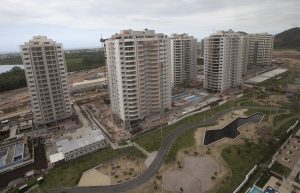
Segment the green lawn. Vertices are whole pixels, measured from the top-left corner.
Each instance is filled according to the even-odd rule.
[[[271,177],[267,170],[262,170],[260,167],[261,172],[260,170],[259,176],[257,175],[259,177],[255,178],[254,176],[253,180],[255,180],[259,178],[259,180],[254,184],[257,186],[261,188],[263,188],[270,178]],[[250,183],[252,184],[255,182]]]
[[[245,101],[240,103],[240,106],[262,106],[262,105],[252,100],[247,100]]]
[[[133,140],[133,141],[137,143],[150,152],[158,150],[164,137],[165,137],[172,131],[176,128],[193,123],[204,123],[204,116],[206,120],[216,114],[216,113],[224,111],[240,105],[240,103],[246,101],[244,100],[246,99],[242,98],[234,101],[230,101],[222,105],[213,108],[205,112],[199,113],[188,117],[178,122],[168,126],[162,128],[162,138],[161,135],[161,130],[157,129],[148,133],[144,134]],[[268,120],[269,115],[270,111],[268,110],[256,109],[252,110],[252,109],[246,112],[247,116],[257,112],[261,112],[261,113],[265,114],[264,120]],[[276,112],[272,111],[270,112],[274,113]]]
[[[248,109],[245,113],[245,115],[249,116],[255,113],[259,112],[264,114],[263,122],[264,121],[268,121],[270,115],[270,110],[258,109]],[[272,111],[271,112],[273,114],[276,112]]]
[[[271,168],[271,170],[281,175],[286,177],[290,175],[288,174],[290,174],[292,170],[291,169],[284,166],[277,162],[275,162]]]
[[[232,173],[231,177],[225,180],[223,184],[218,190],[217,193],[226,193],[233,192],[238,185],[243,181],[247,173],[263,158],[264,154],[268,149],[268,145],[260,143],[262,144],[246,143],[248,144],[238,145],[233,145],[225,148],[221,153],[223,159],[225,160],[232,172]]]
[[[276,115],[273,120],[273,124],[275,127],[279,125],[281,123],[282,123],[283,120],[289,117],[293,117],[293,114],[289,114],[291,113],[287,114],[284,114]]]
[[[276,84],[281,84],[285,85],[286,84],[290,84],[294,83],[295,78],[299,76],[298,72],[294,71],[288,71],[286,74],[282,75],[278,75],[278,76],[283,77],[277,80],[276,78]]]
[[[264,86],[266,86],[270,88],[278,87],[280,85],[284,85],[293,83],[296,77],[300,76],[299,75],[297,71],[288,71],[286,72],[281,74],[267,80],[259,84],[259,85]],[[279,78],[280,77],[282,78]],[[280,79],[277,79],[278,78]]]
[[[295,117],[290,117],[292,118],[288,120],[283,123],[282,123],[280,127],[274,131],[273,136],[276,138],[282,138],[286,133],[286,132],[289,128],[291,126],[299,119]]]
[[[105,149],[92,154],[70,162],[60,167],[55,168],[48,173],[44,176],[45,182],[39,186],[43,193],[47,193],[55,188],[65,186],[76,186],[83,172],[96,166],[106,161],[110,160],[123,154],[134,155],[134,156],[145,157],[142,153],[133,147],[127,148],[114,150],[110,148]]]
[[[179,137],[176,139],[171,148],[167,156],[165,161],[166,163],[170,163],[174,161],[176,158],[177,152],[181,149],[190,147],[194,145],[195,144],[195,140],[194,135],[195,129],[192,129],[185,132]]]
[[[219,106],[218,106],[209,110],[204,113],[204,112],[193,115],[190,116],[183,119],[178,122],[168,126],[162,128],[162,138],[161,135],[161,130],[159,129],[155,129],[155,130],[148,133],[146,133],[133,140],[133,141],[137,143],[148,151],[150,152],[158,150],[164,137],[165,137],[172,131],[176,128],[177,128],[184,125],[188,125],[192,123],[204,123],[204,116],[206,120],[210,117],[217,113],[222,111],[227,110],[231,107],[236,105],[236,102],[231,101]]]
[[[87,70],[100,67],[104,65],[100,63],[92,63],[84,64],[83,62],[83,58],[67,58],[66,60],[67,68],[69,72],[73,72],[83,70]]]

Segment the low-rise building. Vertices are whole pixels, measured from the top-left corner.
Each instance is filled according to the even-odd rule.
[[[100,130],[96,130],[89,133],[89,134],[77,139],[71,139],[73,140],[65,139],[60,141],[56,141],[57,153],[50,155],[49,157],[51,165],[54,165],[62,161],[67,161],[78,158],[79,157],[96,151],[103,148],[107,147],[107,144],[103,135]]]
[[[22,138],[21,136],[13,139],[4,141],[0,143],[0,173],[1,173],[14,170],[14,169],[22,167],[26,165],[31,164],[34,162],[33,153],[33,151],[29,149],[32,148],[30,144],[32,143],[28,138],[23,136]]]

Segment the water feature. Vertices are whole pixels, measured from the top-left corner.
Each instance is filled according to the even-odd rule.
[[[256,187],[254,187],[248,192],[251,193],[263,193],[263,191],[262,191]]]
[[[238,128],[248,123],[259,123],[263,117],[263,114],[261,113],[257,113],[245,118],[239,117],[231,122],[227,125],[221,129],[215,130],[207,130],[205,134],[204,145],[208,145],[213,143],[221,139],[225,138],[225,137],[234,139],[235,138],[240,135],[240,131],[239,133]]]
[[[185,100],[191,102],[195,102],[201,99],[200,97],[195,95],[191,95],[191,96],[185,98]]]
[[[0,65],[0,74],[6,72],[10,70],[14,67],[16,66],[22,68],[23,68],[23,65],[21,64],[16,64],[14,65]]]
[[[188,95],[188,93],[184,92],[181,93],[176,95],[173,95],[172,97],[172,101],[178,100],[179,99],[183,97]]]

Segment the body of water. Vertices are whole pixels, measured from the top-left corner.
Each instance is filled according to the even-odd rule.
[[[15,65],[0,65],[0,74],[6,72],[10,70],[14,67],[17,66],[22,68],[23,70],[23,65],[21,64],[17,64]]]
[[[241,117],[239,117],[231,122],[223,128],[222,129],[214,130],[210,130],[206,131],[204,141],[204,145],[208,145],[226,137],[229,138],[233,139],[240,135],[240,133],[238,130],[238,128],[248,123],[260,123],[263,117],[263,114],[261,113],[256,113],[252,115],[245,118]]]

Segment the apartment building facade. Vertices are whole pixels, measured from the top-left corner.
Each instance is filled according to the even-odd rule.
[[[27,81],[28,89],[31,102],[31,106],[34,117],[35,125],[40,126],[70,117],[72,113],[67,78],[67,71],[62,44],[57,43],[45,36],[34,36],[33,39],[20,46],[21,54]]]
[[[248,34],[247,37],[247,68],[251,68],[253,66],[264,66],[271,65],[273,47],[274,37],[273,35],[266,33],[258,33],[254,34]]]
[[[197,39],[184,33],[185,34],[172,34],[171,37],[171,56],[172,78],[172,84],[173,86],[185,84],[191,84],[192,82],[197,80]]]
[[[170,38],[163,34],[157,33],[153,30],[146,30],[142,31],[124,30],[117,34],[115,34],[105,41],[106,56],[108,70],[109,90],[111,106],[111,109],[114,115],[114,119],[124,128],[133,128],[138,121],[155,115],[159,115],[170,109],[171,109],[171,65]]]
[[[221,92],[225,91],[230,88],[238,86],[241,83],[245,49],[244,44],[245,40],[245,36],[231,30],[227,31],[221,31],[204,39],[204,80],[203,87],[209,91],[216,92]]]

